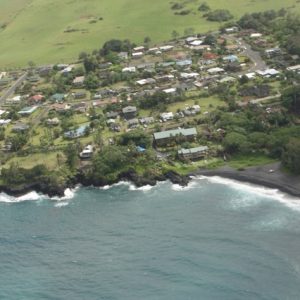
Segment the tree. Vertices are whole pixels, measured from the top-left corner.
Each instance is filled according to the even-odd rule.
[[[78,155],[78,148],[76,144],[75,143],[73,144],[69,144],[66,149],[65,151],[66,161],[67,164],[72,171],[74,171],[76,168],[79,160]]]
[[[203,2],[203,4],[202,2],[198,8],[198,10],[202,12],[206,12],[210,10],[210,9],[209,5],[205,2]]]
[[[294,173],[300,174],[300,139],[292,138],[286,146],[284,151],[283,154],[282,160],[285,166]]]
[[[223,22],[231,20],[233,17],[233,16],[228,10],[224,9],[218,9],[213,11],[212,11],[207,14],[207,20],[215,22]]]
[[[148,36],[144,38],[144,44],[149,45],[151,41],[151,38]]]
[[[300,86],[292,86],[294,87],[287,88],[283,93],[281,98],[284,106],[292,112],[296,113],[300,113]]]
[[[178,36],[179,38],[179,33],[175,30],[173,30],[172,33],[172,38],[175,40],[177,40]]]
[[[247,142],[247,139],[245,135],[238,133],[234,132],[230,132],[224,139],[223,144],[226,151],[230,153],[236,153],[240,151],[245,143]]]

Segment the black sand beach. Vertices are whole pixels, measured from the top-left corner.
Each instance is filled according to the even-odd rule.
[[[218,169],[212,170],[199,170],[192,175],[217,176],[255,184],[277,189],[297,197],[300,197],[300,176],[291,175],[284,172],[281,167],[281,163],[273,163],[267,165],[247,168],[241,171],[228,167],[223,167]]]

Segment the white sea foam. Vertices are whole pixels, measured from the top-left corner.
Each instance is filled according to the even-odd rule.
[[[57,202],[54,206],[58,208],[64,207],[69,205],[69,202],[61,201],[62,202]]]
[[[65,195],[62,197],[54,197],[50,198],[46,195],[40,194],[34,191],[28,193],[24,195],[18,197],[10,196],[4,193],[0,193],[0,202],[7,203],[18,203],[28,201],[34,201],[47,200],[45,199],[56,201],[64,201],[73,199],[77,190],[79,187],[74,188],[76,189],[66,189],[64,193]]]
[[[230,187],[236,190],[254,194],[262,196],[266,198],[276,200],[288,207],[294,210],[300,211],[300,199],[296,197],[291,196],[282,192],[277,189],[273,189],[244,182],[236,181],[238,180],[229,179],[217,176],[209,177],[202,176],[198,178],[201,179],[206,178],[209,182],[213,183],[222,184]],[[249,201],[244,202],[245,205],[250,205],[250,200],[254,204],[253,200],[258,203],[257,199],[251,197],[251,199],[248,199]]]
[[[198,184],[196,180],[192,180],[194,181],[189,182],[187,186],[182,186],[178,184],[172,184],[172,190],[177,191],[187,191],[195,188],[199,185]]]
[[[17,203],[27,201],[36,201],[41,200],[45,198],[45,196],[37,193],[35,192],[31,192],[29,193],[28,193],[19,197],[16,197],[10,196],[4,193],[0,193],[0,202],[9,203]]]

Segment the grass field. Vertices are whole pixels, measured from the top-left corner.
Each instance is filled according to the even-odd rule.
[[[186,1],[186,8],[191,9],[191,13],[186,16],[176,16],[170,8],[170,0],[154,0],[150,1],[144,0],[72,0],[68,1],[56,0],[0,0],[0,26],[6,24],[5,28],[0,30],[0,67],[6,67],[25,66],[30,60],[38,64],[47,63],[57,63],[68,62],[77,58],[79,53],[83,50],[87,51],[99,48],[106,41],[112,38],[128,38],[137,43],[141,43],[145,36],[149,36],[154,43],[170,39],[174,29],[182,35],[186,28],[194,28],[198,33],[216,29],[220,24],[206,21],[196,9],[203,0],[192,0]],[[223,8],[229,9],[236,18],[247,12],[260,11],[271,9],[278,9],[282,7],[289,7],[294,11],[299,11],[300,4],[295,0],[229,0],[225,1],[219,0],[206,0],[212,9]],[[65,34],[66,29],[78,30]]]

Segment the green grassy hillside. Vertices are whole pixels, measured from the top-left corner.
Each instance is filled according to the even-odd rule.
[[[67,62],[78,57],[79,52],[83,50],[92,50],[99,47],[107,40],[114,38],[128,38],[137,43],[142,42],[145,36],[149,36],[153,43],[170,39],[173,29],[182,34],[185,29],[191,27],[200,32],[216,29],[220,24],[206,21],[196,9],[203,0],[186,0],[186,9],[191,9],[191,13],[186,16],[176,16],[172,10],[170,0],[67,0],[0,0],[0,26],[5,24],[0,31],[0,67],[9,67],[27,65],[28,61],[32,61],[36,63]],[[278,9],[282,7],[287,7],[298,12],[300,5],[296,0],[206,0],[212,9],[225,8],[230,10],[236,18],[247,12],[260,11],[270,9]]]

